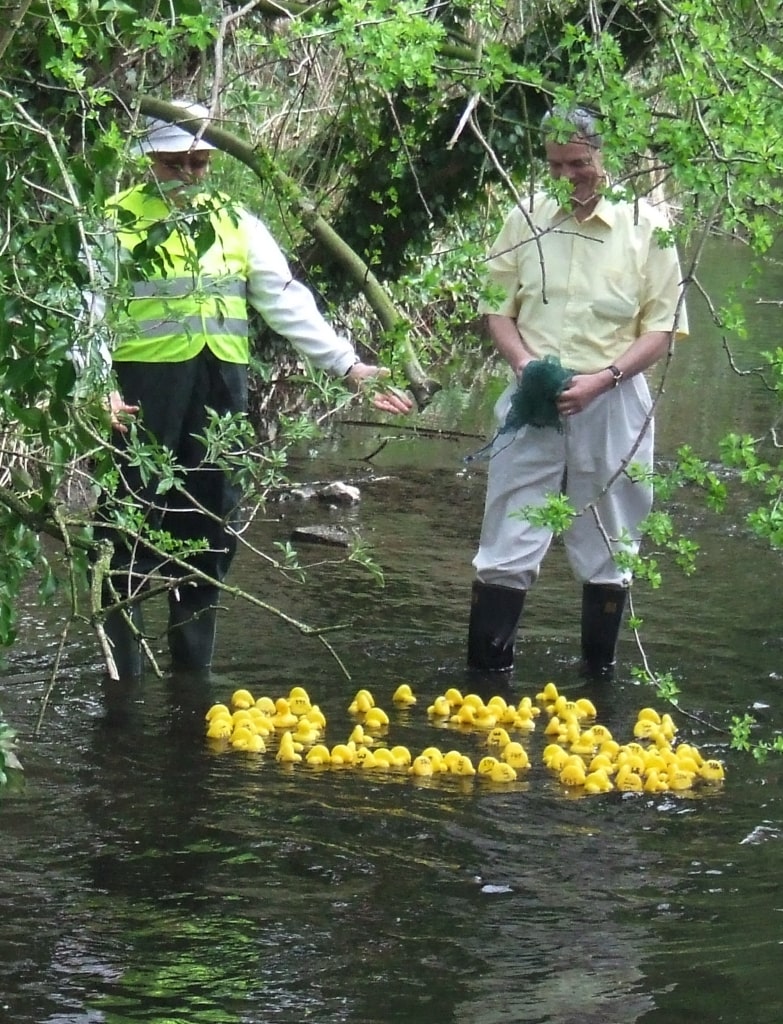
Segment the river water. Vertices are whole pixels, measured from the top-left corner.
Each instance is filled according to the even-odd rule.
[[[672,713],[682,739],[726,763],[726,782],[681,793],[588,796],[565,788],[541,762],[543,724],[523,740],[533,764],[515,783],[278,764],[272,756],[227,751],[205,741],[203,712],[241,686],[275,698],[302,684],[326,714],[329,744],[346,739],[355,723],[347,708],[358,688],[368,688],[391,717],[386,740],[417,752],[432,744],[482,757],[485,732],[433,727],[425,708],[449,687],[472,688],[463,665],[471,568],[481,518],[485,463],[464,461],[490,429],[491,396],[503,379],[487,367],[469,391],[446,388],[419,422],[476,436],[416,437],[399,424],[345,426],[298,455],[291,474],[305,480],[347,479],[361,486],[362,500],[346,510],[295,501],[276,506],[251,535],[258,548],[287,541],[294,526],[329,523],[353,528],[369,543],[386,576],[382,589],[358,567],[336,567],[330,547],[301,546],[309,583],[284,580],[245,551],[231,579],[310,626],[336,627],[328,636],[346,671],[318,640],[245,603],[229,601],[220,626],[215,671],[208,681],[150,677],[136,690],[107,691],[91,636],[71,632],[38,739],[33,737],[50,664],[64,624],[62,608],[29,605],[1,687],[4,716],[19,730],[26,782],[0,797],[0,1021],[12,1024],[294,1024],[498,1024],[508,1022],[663,1024],[691,1021],[749,1024],[780,1019],[783,900],[779,881],[783,809],[783,762],[775,755],[762,764],[729,748],[729,718],[751,712],[759,721],[758,738],[771,738],[779,725],[783,640],[779,592],[781,557],[750,537],[740,518],[746,498],[736,497],[730,527],[686,492],[666,506],[702,545],[697,573],[685,578],[663,554],[664,587],[633,590],[645,653],[655,671],[673,673],[681,687],[681,709],[673,709],[630,675],[641,659],[629,631],[622,634],[617,682],[591,691],[577,679],[579,591],[556,544],[528,604],[510,694],[534,696],[549,679],[570,696],[589,695],[617,739],[629,739],[637,710],[649,705]],[[727,429],[760,431],[772,418],[773,401],[758,380],[729,375],[719,332],[696,302],[691,306],[692,336],[675,354],[659,416],[658,453],[663,464],[683,442],[710,458]],[[777,344],[780,312],[774,305],[749,305],[751,340],[733,353],[742,369],[755,365],[750,352]],[[394,708],[390,696],[402,681],[410,683],[419,702],[407,711]],[[712,279],[733,272],[726,245],[713,252]],[[780,281],[766,280],[766,299],[780,296]]]

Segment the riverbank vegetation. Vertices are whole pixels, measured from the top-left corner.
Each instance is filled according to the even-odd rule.
[[[0,163],[5,199],[0,232],[0,519],[6,541],[0,554],[0,647],[14,644],[20,587],[33,576],[44,600],[57,593],[75,622],[101,627],[101,612],[86,581],[91,541],[90,502],[62,500],[74,488],[89,499],[96,487],[111,487],[113,460],[99,350],[117,323],[91,317],[82,296],[106,290],[102,209],[105,199],[144,170],[131,152],[143,116],[177,117],[167,101],[184,95],[208,104],[214,119],[204,133],[220,148],[213,185],[260,212],[335,322],[354,337],[363,354],[391,365],[395,383],[411,390],[425,409],[443,372],[460,375],[460,343],[474,350],[483,344],[475,321],[478,269],[503,212],[539,178],[542,168],[537,124],[552,104],[588,103],[601,113],[614,184],[628,196],[665,200],[672,211],[671,240],[681,246],[688,304],[705,303],[724,340],[727,372],[759,379],[776,395],[783,384],[783,349],[765,340],[751,366],[738,366],[731,343],[745,332],[741,294],[710,295],[700,277],[701,254],[709,234],[730,233],[747,253],[749,290],[761,263],[775,258],[783,196],[783,16],[773,0],[642,2],[427,3],[381,0],[252,0],[244,5],[188,0],[137,3],[23,0],[7,4],[0,36]],[[253,363],[252,424],[215,421],[208,440],[216,459],[239,475],[256,511],[285,476],[286,450],[326,420],[305,413],[351,402],[341,387],[300,366],[277,339],[259,327]],[[744,527],[766,544],[783,545],[783,517],[775,422],[762,437],[729,436],[718,454],[682,448],[678,465],[655,480],[661,492],[679,487],[700,490],[711,508],[724,507],[730,488],[742,487],[757,496]],[[697,547],[660,511],[649,524],[652,543],[673,552],[686,572],[697,566]],[[256,553],[263,571],[292,571],[291,555]],[[133,456],[153,469],[165,463],[165,454],[139,442]],[[676,700],[676,682],[646,664],[643,674]],[[138,516],[124,514],[120,523],[132,538],[144,529]],[[642,558],[636,573],[659,585],[651,559]],[[55,538],[62,556],[54,566],[42,537]],[[167,539],[144,536],[168,556]],[[177,468],[168,466],[167,486],[177,486]],[[351,556],[373,568],[365,550]],[[753,735],[745,721],[738,744]],[[77,376],[74,352],[87,363]],[[716,472],[718,455],[731,474]]]

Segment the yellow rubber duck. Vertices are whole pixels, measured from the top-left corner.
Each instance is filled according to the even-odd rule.
[[[471,706],[478,712],[485,708],[484,702],[480,695],[470,692],[463,697],[462,701],[462,705],[466,705]]]
[[[304,717],[309,711],[311,707],[309,699],[298,697],[291,698],[290,695],[287,699],[290,711],[299,718]]]
[[[255,723],[253,717],[248,709],[238,709],[231,714],[231,721],[234,728],[237,728],[243,726],[251,726]]]
[[[555,715],[551,717],[544,730],[544,735],[549,736],[559,736],[565,729],[558,716]]]
[[[513,723],[514,729],[524,732],[533,732],[536,728],[535,717],[528,712],[521,712],[517,711]]]
[[[230,716],[231,712],[227,705],[222,703],[215,703],[207,711],[205,715],[205,720],[208,722],[212,721],[216,716]]]
[[[584,788],[586,793],[594,795],[612,791],[614,786],[606,770],[602,768],[588,772],[585,778]]]
[[[665,713],[661,717],[661,722],[660,722],[662,734],[670,741],[673,739],[677,731],[677,728],[673,720],[670,715]]]
[[[498,723],[497,724],[517,728],[517,723],[522,716],[513,705],[507,705],[500,713],[498,716]]]
[[[474,727],[483,731],[492,731],[497,725],[498,717],[496,713],[488,707],[485,706],[477,712],[473,723]]]
[[[597,711],[593,702],[586,697],[576,698],[575,705],[577,713],[580,719],[591,718],[597,718]]]
[[[528,714],[533,717],[538,717],[541,713],[541,708],[533,704],[532,699],[528,696],[523,696],[518,703],[516,710],[521,715],[526,715]]]
[[[558,716],[562,716],[565,712],[569,703],[568,698],[564,695],[558,695],[558,697],[552,702],[547,705],[546,709],[548,713]]]
[[[355,763],[357,767],[367,770],[373,769],[379,766],[373,751],[369,747],[363,746],[357,746]]]
[[[617,765],[607,753],[602,753],[599,751],[591,760],[588,765],[589,772],[604,771],[608,775],[613,775],[617,770]]]
[[[529,768],[530,764],[529,756],[522,744],[517,741],[509,741],[503,748],[501,755],[501,759],[512,766],[516,771]]]
[[[298,722],[293,732],[293,738],[296,743],[300,744],[304,747],[309,747],[316,743],[321,735],[321,730],[313,724],[302,718]]]
[[[687,772],[695,776],[699,774],[700,765],[693,757],[688,754],[682,754],[675,752],[678,768]]]
[[[462,755],[457,764],[456,770],[456,774],[464,776],[471,776],[476,775],[476,769],[474,766],[470,757],[466,755]]]
[[[668,778],[669,788],[674,791],[681,791],[691,789],[694,784],[695,777],[694,773],[681,769],[677,769],[669,773]]]
[[[444,762],[444,756],[441,750],[435,746],[430,746],[421,751],[421,754],[429,759],[435,772],[439,772],[448,770],[448,766]]]
[[[569,745],[572,753],[592,757],[595,753],[598,744],[590,730],[586,730],[577,736]]]
[[[472,727],[475,723],[477,713],[475,707],[469,704],[461,704],[450,718],[450,722],[455,725],[468,726]]]
[[[349,739],[358,746],[362,745],[371,746],[375,744],[376,740],[365,732],[363,725],[357,723],[350,734]]]
[[[476,767],[477,774],[480,776],[489,776],[495,766],[499,763],[498,759],[493,756],[488,755],[481,758]]]
[[[356,694],[353,700],[349,705],[348,710],[349,714],[363,714],[375,706],[375,701],[371,692],[366,689],[360,689]]]
[[[600,742],[598,750],[599,753],[604,753],[614,760],[617,758],[620,748],[620,744],[615,739],[608,739]]]
[[[254,728],[259,735],[266,737],[270,735],[275,730],[270,718],[254,705],[247,710]]]
[[[414,705],[418,702],[409,683],[402,683],[396,689],[392,697],[393,703],[406,707]]]
[[[724,780],[725,776],[725,770],[723,764],[718,760],[714,759],[710,759],[702,763],[699,769],[699,776],[704,780],[710,782],[720,782]]]
[[[323,744],[316,744],[310,748],[305,757],[306,763],[313,766],[325,766],[331,764],[331,759],[330,752],[327,746]]]
[[[645,766],[645,760],[644,755],[628,749],[627,745],[621,748],[617,755],[616,762],[618,766],[618,773],[622,768],[626,767],[633,772],[640,775],[644,772]]]
[[[665,792],[669,790],[668,777],[666,772],[660,771],[656,768],[651,768],[644,778],[643,788],[645,792],[654,793]]]
[[[580,743],[581,737],[581,731],[578,722],[575,718],[570,718],[561,723],[562,728],[559,734],[560,741],[570,746]]]
[[[494,747],[503,748],[511,742],[511,738],[507,730],[501,726],[496,726],[488,732],[487,741],[487,746]]]
[[[659,773],[666,773],[668,770],[667,762],[661,754],[658,748],[654,746],[645,751],[644,756],[644,768],[642,773],[645,777],[649,775],[651,771],[655,771]]]
[[[586,779],[586,774],[584,762],[578,758],[569,758],[563,766],[559,773],[559,779],[562,785],[569,787],[575,787],[584,786]]]
[[[558,744],[554,743],[546,745],[542,757],[544,765],[551,770],[559,773],[567,762],[569,757],[568,752]]]
[[[535,699],[540,702],[547,703],[554,703],[557,699],[559,695],[556,685],[552,682],[547,682],[541,692],[537,694]]]
[[[313,705],[306,713],[304,717],[310,722],[321,730],[323,731],[326,726],[326,717],[318,705]]]
[[[508,763],[500,760],[492,769],[488,777],[494,783],[502,783],[504,784],[516,781],[517,777],[517,771]]]
[[[442,754],[442,763],[450,773],[457,773],[457,768],[460,758],[463,756],[460,751],[453,749]]]
[[[589,730],[598,745],[600,746],[607,741],[611,741],[613,739],[611,731],[604,725],[600,723],[593,723]]]
[[[417,777],[431,777],[434,773],[434,769],[432,763],[428,757],[421,754],[414,758],[408,769],[409,773]]]
[[[464,699],[460,690],[454,687],[446,689],[444,696],[452,709],[462,705]]]
[[[412,761],[412,756],[410,750],[406,747],[402,745],[395,745],[389,750],[397,767],[405,767],[410,765]]]
[[[486,706],[494,709],[499,718],[508,710],[509,706],[506,700],[500,694],[493,695],[486,703]]]
[[[294,700],[307,702],[308,708],[312,703],[308,692],[303,686],[293,686],[289,692],[288,697],[289,703]]]
[[[681,743],[675,747],[675,753],[679,759],[686,757],[693,761],[699,769],[704,762],[704,759],[697,747],[691,744]]]
[[[389,769],[397,766],[394,758],[390,750],[386,747],[379,747],[373,751],[377,768],[382,769]]]
[[[234,691],[231,698],[231,703],[232,707],[240,709],[246,709],[254,704],[254,698],[248,689],[241,688]]]
[[[646,718],[644,719],[637,719],[633,727],[633,734],[635,738],[640,739],[654,740],[657,736],[662,734],[660,724]]]
[[[637,721],[644,720],[650,721],[657,725],[661,725],[661,717],[657,710],[650,707],[644,707],[637,713]]]
[[[233,725],[230,718],[222,716],[215,716],[208,726],[206,734],[208,739],[221,740],[227,740],[231,737],[233,730]]]
[[[276,713],[276,708],[275,703],[271,697],[265,695],[258,698],[255,702],[255,706],[264,714],[268,717],[270,717]]]
[[[277,761],[281,763],[297,763],[302,761],[302,756],[296,748],[295,742],[291,733],[287,731],[281,735],[277,752],[275,756]]]
[[[287,730],[295,727],[298,722],[298,716],[292,713],[287,699],[283,697],[279,697],[275,702],[276,713],[271,717],[271,721],[275,728],[281,730]]]
[[[385,711],[379,707],[375,706],[368,709],[364,717],[364,728],[371,730],[379,730],[383,729],[389,725],[389,717]]]
[[[618,791],[627,792],[639,792],[643,791],[643,780],[641,775],[635,771],[630,763],[627,762],[620,765],[614,781],[615,786]]]
[[[434,699],[433,704],[428,707],[427,712],[429,718],[446,718],[450,717],[452,710],[451,705],[444,695],[439,695]]]
[[[345,767],[354,765],[356,760],[356,746],[350,743],[335,744],[330,751],[330,763],[335,766]]]
[[[239,727],[233,731],[229,742],[232,748],[252,753],[262,753],[266,751],[266,746],[263,738],[257,733],[252,731],[246,727]]]

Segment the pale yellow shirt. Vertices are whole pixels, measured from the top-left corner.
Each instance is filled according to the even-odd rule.
[[[494,304],[483,302],[479,311],[514,318],[529,351],[537,358],[556,355],[564,366],[582,373],[597,372],[614,362],[639,336],[651,331],[670,332],[676,324],[676,338],[688,334],[685,304],[678,306],[681,290],[681,271],[675,246],[661,247],[656,238],[656,229],[667,230],[665,218],[644,200],[635,205],[601,198],[593,214],[580,223],[547,194],[539,193],[521,210],[517,207],[509,214],[488,259],[488,281],[502,289],[506,298]]]

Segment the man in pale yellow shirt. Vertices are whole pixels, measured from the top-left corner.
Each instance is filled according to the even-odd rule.
[[[639,525],[653,506],[650,483],[633,481],[624,471],[632,462],[652,470],[653,448],[652,400],[643,373],[667,352],[673,338],[688,334],[677,251],[665,243],[666,219],[646,202],[613,201],[607,197],[599,126],[592,112],[577,108],[544,118],[546,156],[553,180],[566,180],[571,188],[563,205],[543,191],[511,211],[491,251],[488,266],[489,282],[503,292],[498,302],[482,306],[494,346],[520,380],[529,362],[555,356],[573,375],[556,400],[557,427],[525,425],[514,432],[499,432],[493,443],[480,543],[476,557],[468,642],[468,665],[484,671],[508,671],[513,667],[514,644],[527,592],[535,584],[553,533],[513,514],[526,506],[543,506],[548,495],[564,493],[579,514],[563,537],[572,572],[583,585],[581,670],[587,677],[610,678],[613,673],[616,645],[631,573],[616,564],[615,554],[639,550]],[[515,381],[500,398],[495,412],[503,424],[517,385]]]

